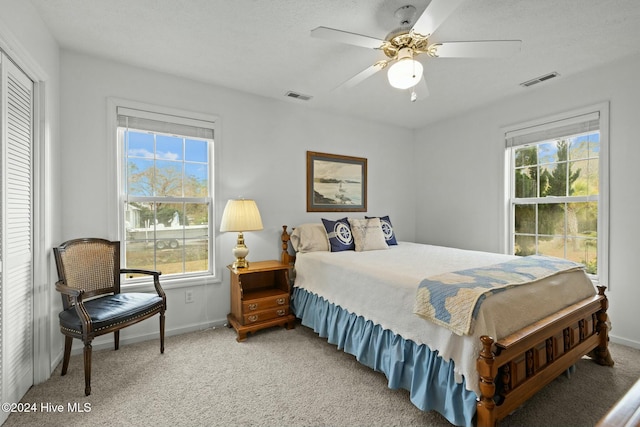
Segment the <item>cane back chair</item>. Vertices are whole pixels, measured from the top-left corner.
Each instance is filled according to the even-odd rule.
[[[59,313],[60,329],[65,336],[64,358],[61,375],[66,375],[69,363],[73,338],[81,339],[84,344],[85,395],[91,395],[91,369],[92,341],[95,337],[113,332],[115,351],[119,348],[119,330],[158,314],[160,315],[160,352],[164,354],[164,341],[166,297],[159,280],[160,272],[148,270],[120,268],[120,242],[96,238],[81,238],[67,241],[54,248],[54,252],[59,279],[55,289],[61,293],[64,310]],[[153,281],[157,294],[141,293],[121,293],[120,282],[121,274],[141,274],[153,276]]]

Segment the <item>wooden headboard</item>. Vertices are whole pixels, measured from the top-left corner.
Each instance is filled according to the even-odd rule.
[[[283,231],[281,235],[282,249],[281,258],[281,262],[284,264],[291,265],[295,263],[296,256],[289,253],[289,246],[290,236],[287,230],[287,225],[282,225]]]

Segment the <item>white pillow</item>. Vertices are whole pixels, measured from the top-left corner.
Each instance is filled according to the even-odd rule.
[[[297,252],[301,253],[319,251],[329,251],[329,244],[325,228],[322,223],[309,223],[300,225],[294,229],[290,237],[293,249]]]
[[[359,219],[348,218],[355,243],[355,251],[364,251],[388,249],[384,233],[382,229],[381,223],[379,218]]]

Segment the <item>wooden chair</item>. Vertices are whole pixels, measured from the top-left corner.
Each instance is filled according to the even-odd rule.
[[[59,314],[60,330],[65,336],[64,358],[61,375],[65,375],[68,368],[73,338],[81,339],[84,344],[85,395],[91,395],[91,369],[92,341],[95,337],[113,332],[115,350],[119,349],[119,333],[121,329],[139,322],[160,313],[160,351],[164,354],[164,340],[166,296],[159,282],[160,272],[147,270],[120,268],[120,242],[94,238],[81,238],[67,241],[54,248],[54,252],[59,279],[55,289],[61,293],[64,310]],[[157,294],[141,293],[121,293],[120,278],[124,274],[151,274]]]

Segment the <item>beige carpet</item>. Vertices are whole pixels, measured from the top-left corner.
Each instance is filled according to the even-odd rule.
[[[411,404],[406,390],[388,390],[385,376],[359,364],[354,357],[337,350],[309,329],[299,325],[293,330],[274,328],[258,332],[243,343],[236,343],[233,330],[221,328],[167,337],[165,355],[160,355],[158,340],[122,346],[119,351],[105,350],[94,352],[93,365],[92,395],[85,398],[81,356],[72,357],[68,374],[61,378],[59,365],[49,381],[31,388],[22,401],[37,405],[38,413],[11,414],[3,426],[378,426],[449,426],[448,422],[435,412],[424,413]],[[592,426],[627,390],[640,376],[640,351],[612,343],[611,351],[616,363],[614,368],[601,367],[587,359],[580,361],[571,379],[561,376],[503,422],[502,426]],[[48,404],[63,406],[62,413],[44,412],[40,409]],[[69,412],[69,406],[83,408],[85,412]]]

